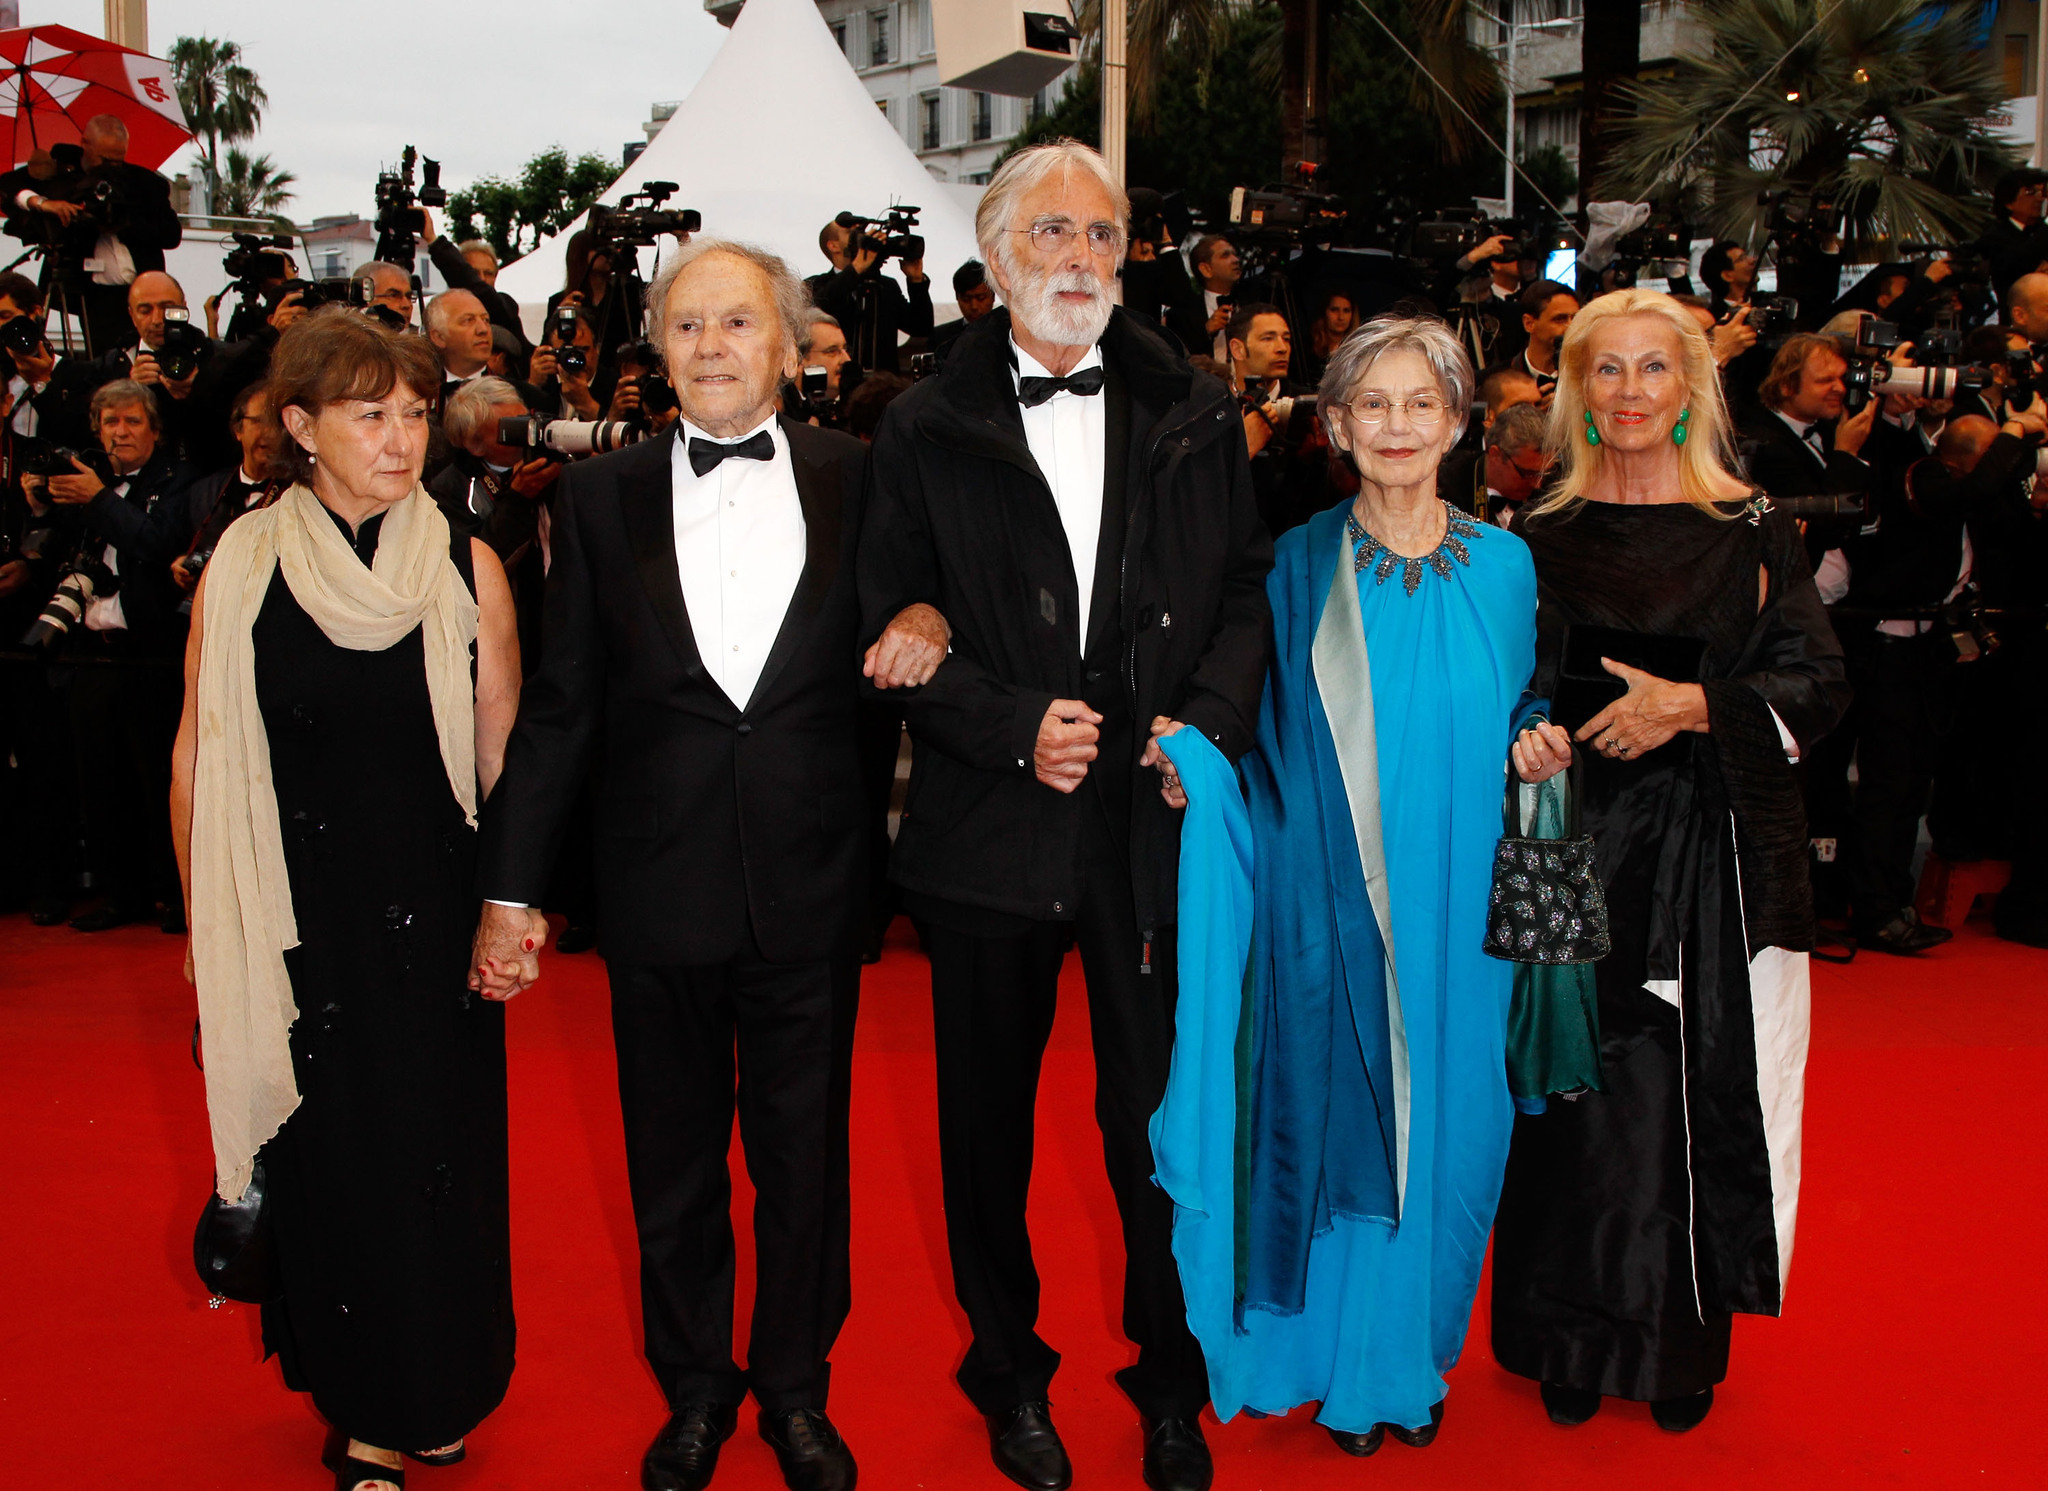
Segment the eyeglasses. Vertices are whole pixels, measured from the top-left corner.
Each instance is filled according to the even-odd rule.
[[[1396,407],[1405,409],[1411,422],[1419,427],[1435,426],[1444,419],[1447,407],[1445,400],[1438,396],[1424,394],[1405,400],[1393,400],[1377,395],[1369,395],[1348,405],[1353,415],[1361,424],[1376,425],[1383,423]]]
[[[1043,222],[1024,229],[1008,230],[1014,233],[1028,234],[1040,250],[1051,255],[1066,250],[1076,237],[1085,236],[1089,249],[1099,256],[1111,256],[1119,251],[1123,242],[1123,232],[1110,224],[1094,224],[1084,230],[1067,223]]]

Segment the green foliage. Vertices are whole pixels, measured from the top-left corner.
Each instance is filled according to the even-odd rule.
[[[588,152],[573,159],[557,145],[529,160],[514,180],[487,176],[464,190],[450,194],[447,212],[447,235],[458,241],[481,237],[491,243],[502,263],[508,263],[533,249],[543,238],[553,236],[591,205],[617,177],[620,169],[611,158]]]
[[[1273,182],[1280,154],[1281,124],[1278,78],[1281,11],[1275,3],[1232,6],[1203,41],[1175,44],[1161,69],[1151,126],[1130,126],[1127,177],[1132,185],[1185,193],[1191,206],[1220,221],[1232,187]],[[1339,9],[1331,27],[1331,104],[1326,123],[1329,147],[1319,187],[1344,195],[1357,211],[1375,211],[1393,203],[1433,206],[1498,192],[1499,162],[1484,145],[1459,165],[1446,164],[1447,144],[1438,118],[1415,108],[1410,94],[1415,72],[1369,20]],[[1067,135],[1095,146],[1100,139],[1100,76],[1094,62],[1085,63],[1061,103],[1019,134],[1009,150]],[[1489,116],[1483,99],[1467,106],[1498,136],[1498,101]],[[1397,5],[1387,3],[1388,19],[1398,32],[1407,24]]]
[[[1570,162],[1559,145],[1550,144],[1521,158],[1519,166],[1523,180],[1518,185],[1518,207],[1524,186],[1530,182],[1553,202],[1561,206],[1578,190],[1578,178]]]
[[[202,170],[217,195],[222,183],[219,161],[220,145],[253,138],[268,100],[254,71],[247,67],[238,43],[203,37],[178,37],[167,54],[176,90],[190,128],[203,142]]]
[[[294,174],[278,167],[267,153],[253,157],[232,146],[227,153],[227,168],[216,190],[214,210],[217,215],[252,218],[277,216],[294,194],[289,188],[296,180]]]
[[[1767,212],[1757,196],[1777,187],[1818,193],[1845,209],[1850,239],[1968,239],[1980,229],[1987,209],[1979,191],[2017,158],[1982,122],[2004,94],[1995,66],[1974,44],[1979,14],[1973,5],[1937,9],[1918,0],[1838,0],[1814,31],[1819,0],[1710,0],[1694,9],[1712,39],[1706,55],[1682,59],[1672,80],[1627,88],[1636,116],[1614,142],[1602,195],[1672,197],[1720,235],[1758,247],[1765,236]]]

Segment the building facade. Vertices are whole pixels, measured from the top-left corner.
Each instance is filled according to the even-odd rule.
[[[972,185],[987,184],[996,160],[1013,137],[1063,93],[1068,81],[1064,76],[1034,98],[1024,99],[940,86],[930,0],[817,0],[818,7],[840,48],[883,114],[936,181]],[[742,9],[743,0],[705,0],[705,11],[729,27]]]

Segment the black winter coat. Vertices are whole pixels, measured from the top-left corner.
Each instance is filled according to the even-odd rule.
[[[1137,765],[1152,718],[1166,715],[1202,732],[1234,761],[1251,747],[1271,642],[1271,617],[1264,586],[1273,546],[1257,514],[1241,419],[1226,387],[1190,368],[1165,336],[1118,309],[1101,342],[1112,395],[1129,396],[1128,441],[1108,457],[1121,462],[1125,512],[1115,677],[1083,669],[1076,577],[1056,502],[1027,445],[1012,379],[1009,311],[1000,309],[964,334],[938,376],[922,380],[887,409],[869,461],[868,517],[859,558],[864,641],[872,641],[901,608],[920,601],[937,606],[953,628],[952,652],[927,685],[899,696],[917,750],[891,876],[907,889],[962,904],[1043,920],[1071,919],[1077,899],[1079,813],[1095,810],[1093,792],[1060,793],[1036,780],[1032,757],[1040,724],[1054,698],[1085,699],[1098,709],[1119,690],[1136,735],[1127,762],[1097,758],[1091,769],[1129,774],[1129,865],[1140,928],[1157,928],[1175,920],[1180,816],[1161,799],[1157,772]]]

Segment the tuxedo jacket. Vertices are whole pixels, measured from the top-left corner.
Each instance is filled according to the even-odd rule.
[[[691,627],[676,560],[671,467],[676,432],[565,469],[553,499],[542,658],[526,683],[502,774],[483,811],[479,892],[488,899],[539,904],[581,785],[592,780],[598,916],[608,959],[630,965],[707,964],[732,958],[753,943],[772,962],[812,961],[850,950],[865,858],[863,800],[854,733],[860,666],[853,562],[859,526],[865,448],[861,441],[784,419],[808,548],[803,570],[751,700],[736,706],[705,669]]]

